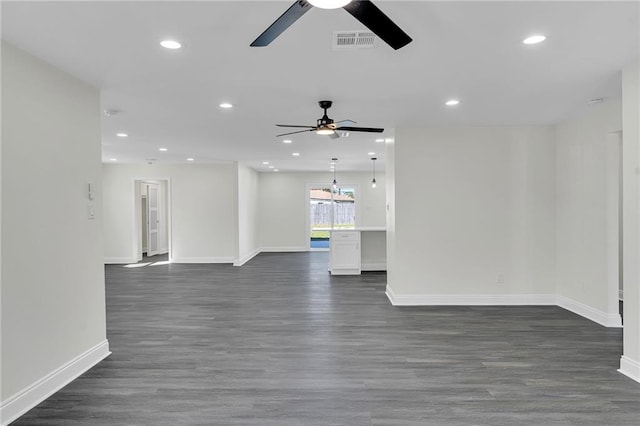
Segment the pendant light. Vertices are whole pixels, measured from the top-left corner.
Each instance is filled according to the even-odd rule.
[[[333,180],[332,185],[333,183],[333,189],[336,190],[337,188],[336,171],[338,158],[332,158],[333,174]]]
[[[375,172],[375,163],[377,159],[376,157],[372,157],[371,160],[372,160],[373,170],[373,178],[371,182],[371,186],[372,188],[376,188],[377,182],[376,183]]]

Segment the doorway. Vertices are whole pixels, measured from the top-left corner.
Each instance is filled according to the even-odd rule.
[[[135,193],[135,207],[134,252],[139,261],[146,257],[168,254],[169,261],[171,259],[170,246],[170,238],[169,189],[169,179],[139,179],[134,181]]]
[[[307,185],[308,200],[309,236],[309,249],[313,251],[328,251],[330,246],[331,230],[335,228],[346,229],[356,228],[357,212],[356,185]]]
[[[147,195],[143,193],[141,196],[141,213],[142,219],[140,225],[142,233],[142,238],[141,240],[143,256],[147,254],[148,246],[148,236],[147,238],[148,233],[147,231],[148,217],[147,208],[148,210],[147,199]]]
[[[608,311],[619,315],[622,321],[624,292],[623,273],[623,266],[622,262],[623,256],[622,187],[622,131],[608,133],[606,148],[606,171],[607,211],[606,215],[607,251]]]

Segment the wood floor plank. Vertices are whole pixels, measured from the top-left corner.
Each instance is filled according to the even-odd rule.
[[[622,349],[622,330],[608,329],[557,307],[391,307],[385,296],[386,274],[378,273],[338,277],[327,274],[328,253],[262,253],[241,268],[228,265],[158,265],[130,269],[115,264],[106,267],[108,337],[113,355],[18,420],[14,425],[305,425],[605,425],[640,425],[640,385],[616,372]]]

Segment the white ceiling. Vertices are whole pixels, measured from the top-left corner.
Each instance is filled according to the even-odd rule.
[[[335,101],[328,115],[335,120],[352,119],[360,126],[386,128],[383,137],[392,138],[394,126],[513,125],[555,123],[591,107],[585,100],[602,97],[608,102],[620,97],[620,68],[639,57],[639,2],[482,2],[374,1],[383,11],[415,40],[396,52],[382,42],[372,49],[334,51],[331,46],[333,31],[366,29],[344,10],[311,10],[266,48],[252,48],[248,45],[290,6],[291,1],[134,2],[2,2],[2,38],[100,88],[103,108],[123,111],[119,115],[102,120],[103,160],[129,163],[154,158],[163,163],[185,163],[188,156],[199,162],[239,160],[259,170],[267,170],[262,161],[269,161],[281,170],[327,170],[330,157],[339,157],[341,170],[371,170],[368,152],[375,151],[383,167],[384,144],[374,142],[379,134],[351,133],[349,137],[336,140],[309,133],[292,137],[294,144],[286,145],[274,136],[287,130],[275,127],[275,123],[311,125],[322,115],[316,101],[327,99]],[[524,46],[522,38],[538,32],[548,36],[544,44]],[[171,52],[158,45],[165,37],[182,41],[184,48]],[[462,102],[456,108],[444,107],[444,101],[455,96]],[[236,105],[231,111],[217,108],[223,100]],[[116,137],[117,131],[131,135],[125,139]]]

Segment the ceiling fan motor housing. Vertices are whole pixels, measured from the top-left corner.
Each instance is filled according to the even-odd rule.
[[[334,124],[334,120],[329,118],[327,114],[327,109],[331,107],[332,105],[332,101],[326,100],[321,100],[320,102],[319,100],[319,105],[324,111],[323,117],[317,120],[317,127],[320,128],[325,127],[329,127]]]

